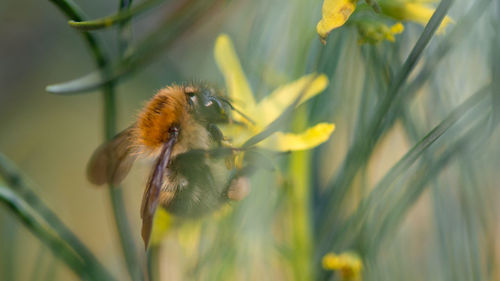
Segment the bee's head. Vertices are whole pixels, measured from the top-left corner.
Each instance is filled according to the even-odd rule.
[[[208,123],[223,123],[228,121],[231,108],[230,103],[217,94],[213,88],[205,87],[186,87],[185,93],[187,97],[188,103],[193,113],[198,120],[204,121]]]

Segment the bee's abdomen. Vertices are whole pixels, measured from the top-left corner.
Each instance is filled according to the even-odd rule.
[[[166,210],[175,215],[183,217],[198,217],[209,214],[218,209],[229,200],[225,194],[229,173],[222,160],[218,161],[204,161],[206,160],[190,161],[190,165],[180,165],[183,157],[178,157],[172,164],[172,170],[164,190],[172,194],[172,198],[161,203]]]
[[[179,86],[171,86],[162,89],[148,102],[140,114],[137,123],[137,137],[139,144],[147,147],[153,149],[157,148],[168,141],[169,131],[171,127],[180,123],[186,111],[186,99],[183,87]]]

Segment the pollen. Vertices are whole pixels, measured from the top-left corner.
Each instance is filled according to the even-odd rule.
[[[187,103],[184,88],[180,86],[169,86],[158,91],[154,97],[149,101],[139,115],[137,126],[137,137],[139,144],[151,149],[155,149],[159,147],[163,144],[168,141],[170,128],[175,125],[181,123],[186,112]]]

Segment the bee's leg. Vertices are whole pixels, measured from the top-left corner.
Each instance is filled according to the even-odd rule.
[[[225,193],[228,199],[235,201],[240,201],[244,199],[250,192],[251,188],[249,177],[251,175],[256,171],[256,167],[252,165],[246,165],[236,171],[232,176],[228,186]]]
[[[206,128],[213,140],[220,145],[224,137],[223,134],[219,128],[214,124],[208,124]]]
[[[249,194],[250,190],[250,182],[248,177],[244,176],[240,176],[233,179],[232,180],[227,191],[227,197],[231,200],[236,201],[240,201],[246,197]]]

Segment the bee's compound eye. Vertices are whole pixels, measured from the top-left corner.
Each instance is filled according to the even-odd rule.
[[[223,112],[223,106],[221,102],[221,101],[214,97],[210,98],[205,104],[206,107],[211,107],[212,105],[214,109],[218,112]]]

